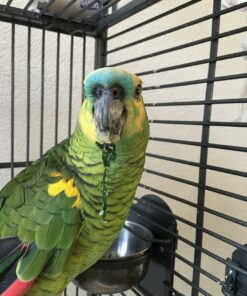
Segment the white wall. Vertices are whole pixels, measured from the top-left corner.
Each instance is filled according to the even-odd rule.
[[[15,161],[26,161],[26,122],[27,94],[26,89],[27,29],[16,25],[15,118]],[[10,162],[10,116],[11,82],[10,66],[11,56],[11,24],[0,23],[0,116],[2,124],[0,126],[0,162]],[[211,21],[206,21],[195,26],[186,28],[117,52],[109,55],[108,65],[121,61],[209,36],[211,32]],[[150,35],[211,13],[213,1],[204,0],[199,3],[170,15],[155,22],[109,41],[109,49],[124,45]],[[44,134],[44,151],[54,144],[55,108],[56,33],[46,32]],[[40,126],[41,36],[40,30],[32,29],[31,97],[31,127],[30,160],[39,157]],[[137,72],[208,58],[210,43],[199,45],[152,58],[124,65],[124,67]],[[68,105],[69,99],[69,76],[70,36],[61,36],[59,111],[59,141],[67,136]],[[177,87],[144,92],[145,102],[159,102],[201,100],[205,98],[206,84],[198,84],[193,86]],[[142,77],[144,86],[157,85],[181,81],[199,79],[207,77],[208,64],[150,75]],[[145,173],[141,182],[196,203],[197,199],[197,188],[189,185]],[[190,120],[201,121],[203,114],[203,106],[189,106],[185,107],[153,107],[147,109],[150,119]],[[222,195],[206,191],[206,207],[247,221],[246,203]],[[201,126],[163,125],[151,124],[151,135],[160,137],[201,142]],[[192,161],[200,162],[200,147],[154,142],[150,141],[148,148],[149,152]],[[209,149],[208,164],[242,171],[246,171],[247,163],[247,153]],[[205,227],[242,244],[246,243],[247,229],[206,213],[205,218]],[[190,166],[147,158],[146,167],[198,183],[199,168]],[[233,192],[246,195],[247,183],[245,178],[207,170],[207,185]],[[216,143],[247,147],[246,128],[210,127],[210,143]],[[109,30],[109,35],[115,33],[185,2],[180,0],[161,1],[152,7],[120,23]],[[75,37],[73,93],[73,127],[80,107],[81,95],[82,40]],[[247,107],[242,104],[214,105],[212,109],[212,121],[226,121],[247,122]],[[246,81],[242,79],[215,83],[213,99],[221,99],[246,97]],[[217,62],[216,76],[242,73],[246,73],[246,61],[243,57]],[[244,12],[237,11],[221,17],[220,33],[246,25],[246,16]],[[225,258],[230,256],[234,248],[208,235],[204,235],[203,247]],[[196,212],[194,208],[162,196],[176,215],[196,223]],[[219,40],[219,55],[241,51],[241,43],[244,33]],[[203,254],[202,267],[219,278],[224,278],[224,265]],[[221,295],[220,286],[201,275],[201,287],[213,295]],[[86,72],[89,73],[93,68],[94,41],[87,38],[87,63]],[[193,242],[196,230],[178,221],[179,234]],[[193,262],[194,249],[179,241],[177,253]],[[180,261],[176,259],[176,269],[191,281],[192,269]],[[191,288],[175,276],[175,288],[186,295],[191,295]],[[10,170],[0,169],[0,187],[10,179]],[[141,196],[148,190],[139,189],[136,195]],[[122,0],[119,5],[124,5],[127,1]]]

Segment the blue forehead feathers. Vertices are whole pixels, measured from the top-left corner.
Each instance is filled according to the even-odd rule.
[[[119,85],[123,87],[125,94],[125,96],[133,96],[135,88],[136,87],[132,78],[131,74],[122,70],[115,68],[101,68],[89,74],[85,80],[84,85],[84,87],[85,97],[89,99],[93,97],[93,90],[98,84],[107,87],[109,87],[113,85]]]

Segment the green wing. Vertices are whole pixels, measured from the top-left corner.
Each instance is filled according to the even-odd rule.
[[[80,194],[73,181],[73,177],[70,172],[64,167],[60,154],[65,152],[60,149],[53,149],[42,158],[23,171],[16,177],[6,185],[0,193],[0,238],[13,237],[18,236],[22,242],[29,245],[28,252],[19,260],[17,268],[17,274],[20,279],[24,281],[28,281],[37,277],[41,271],[49,276],[55,276],[61,273],[73,248],[73,245],[80,231],[83,218],[82,217],[80,207]]]

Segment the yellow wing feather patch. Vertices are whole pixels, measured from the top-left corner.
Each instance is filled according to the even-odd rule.
[[[51,184],[48,185],[48,192],[50,196],[56,196],[63,191],[68,198],[76,198],[74,203],[72,207],[76,207],[79,208],[80,206],[80,193],[76,186],[75,186],[73,178],[66,180],[63,178],[58,181],[58,182]],[[62,174],[59,172],[54,172],[50,174],[52,177],[56,177],[61,176],[62,178]]]

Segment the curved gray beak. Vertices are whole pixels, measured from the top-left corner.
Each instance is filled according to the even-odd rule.
[[[98,96],[96,97],[94,105],[94,118],[96,126],[97,133],[100,134],[101,138],[106,138],[101,141],[111,142],[115,139],[119,137],[126,118],[127,113],[123,102],[123,98],[120,91],[119,92],[116,86],[113,88],[102,88]]]

